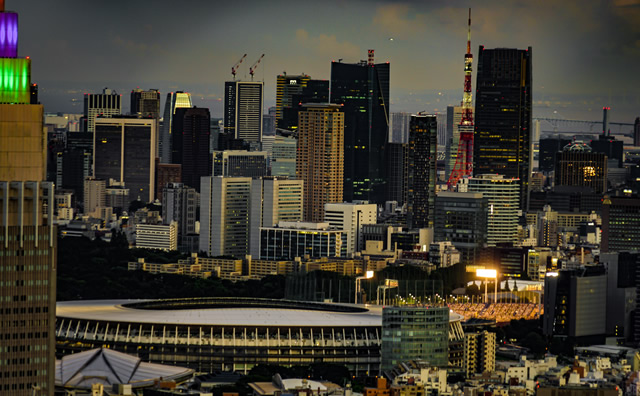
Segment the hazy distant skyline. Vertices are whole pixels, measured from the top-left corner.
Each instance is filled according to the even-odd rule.
[[[231,79],[231,67],[244,53],[248,54],[238,73],[238,77],[248,77],[248,67],[264,53],[264,57],[256,72],[256,79],[265,80],[265,107],[275,105],[276,74],[308,74],[317,79],[330,79],[330,61],[356,62],[367,57],[367,49],[376,49],[376,62],[391,62],[391,112],[441,112],[462,100],[463,58],[466,47],[467,8],[472,7],[472,48],[475,71],[478,46],[533,48],[533,77],[534,117],[548,117],[599,120],[603,105],[612,107],[612,122],[632,122],[640,113],[640,77],[637,71],[640,53],[640,0],[505,1],[347,1],[271,1],[217,2],[185,1],[119,1],[103,2],[83,1],[7,0],[6,8],[20,13],[19,56],[29,56],[33,59],[32,80],[40,85],[40,98],[47,112],[81,112],[83,92],[98,92],[106,86],[123,94],[123,110],[128,112],[129,94],[132,88],[158,88],[165,95],[168,91],[181,90],[192,92],[196,105],[210,108],[213,116],[221,116],[224,81]]]

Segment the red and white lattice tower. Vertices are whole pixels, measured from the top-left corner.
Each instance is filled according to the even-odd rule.
[[[474,130],[472,100],[472,70],[473,56],[471,53],[471,44],[470,40],[471,32],[471,9],[469,9],[467,51],[464,58],[465,68],[464,92],[462,104],[462,113],[461,122],[458,127],[459,135],[459,141],[456,162],[447,182],[450,188],[455,187],[460,179],[466,176],[471,176],[473,168],[473,150]]]

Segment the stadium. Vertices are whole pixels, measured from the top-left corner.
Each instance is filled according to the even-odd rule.
[[[247,372],[257,364],[304,365],[319,362],[346,365],[354,375],[379,373],[380,361],[382,305],[352,305],[281,300],[237,298],[191,298],[164,300],[109,300],[57,302],[56,355],[58,359],[65,355],[98,347],[104,347],[135,355],[148,362],[188,367],[200,372],[212,372],[218,370],[230,370]],[[452,345],[461,345],[463,338],[461,323],[463,316],[450,311],[449,336]],[[457,366],[462,352],[454,348],[450,353],[450,363]]]

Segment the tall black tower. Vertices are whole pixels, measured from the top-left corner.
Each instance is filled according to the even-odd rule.
[[[367,200],[373,203],[384,203],[387,197],[387,177],[385,158],[388,139],[389,111],[389,85],[390,63],[374,64],[371,49],[369,62],[364,61],[354,64],[332,62],[331,72],[330,103],[341,104],[345,115],[344,132],[344,200],[348,202],[355,200]]]
[[[437,150],[437,123],[435,115],[419,115],[411,115],[407,162],[407,204],[408,224],[410,228],[426,228],[434,226],[436,172]]]
[[[200,193],[200,178],[204,176],[210,176],[212,171],[212,159],[209,148],[210,140],[210,111],[206,108],[177,108],[173,120],[172,145],[171,159],[173,164],[181,164],[181,179],[184,184],[195,189]]]
[[[474,175],[493,173],[504,175],[508,178],[520,178],[520,208],[526,210],[528,206],[528,194],[532,155],[531,151],[532,83],[532,47],[525,50],[515,49],[486,49],[480,45],[478,58],[477,89],[475,115],[473,170]]]

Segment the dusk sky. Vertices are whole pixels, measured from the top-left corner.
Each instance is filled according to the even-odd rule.
[[[168,91],[181,90],[192,92],[196,105],[210,108],[213,116],[221,116],[224,80],[231,79],[231,67],[245,53],[249,54],[238,71],[238,77],[248,77],[249,66],[265,53],[256,73],[256,79],[265,80],[265,107],[274,106],[276,74],[308,74],[317,79],[330,79],[330,61],[356,62],[367,57],[367,49],[375,49],[376,62],[391,62],[391,112],[438,112],[462,100],[463,58],[466,47],[467,8],[472,7],[472,52],[477,59],[478,46],[533,48],[534,117],[600,120],[602,106],[612,107],[611,120],[617,122],[632,122],[640,113],[640,0],[496,1],[234,1],[95,1],[7,0],[6,8],[20,13],[20,56],[30,56],[33,62],[32,80],[40,85],[40,98],[47,112],[81,112],[83,92],[98,92],[106,86],[123,94],[124,110],[129,111],[129,94],[132,88],[158,88],[165,95]]]

